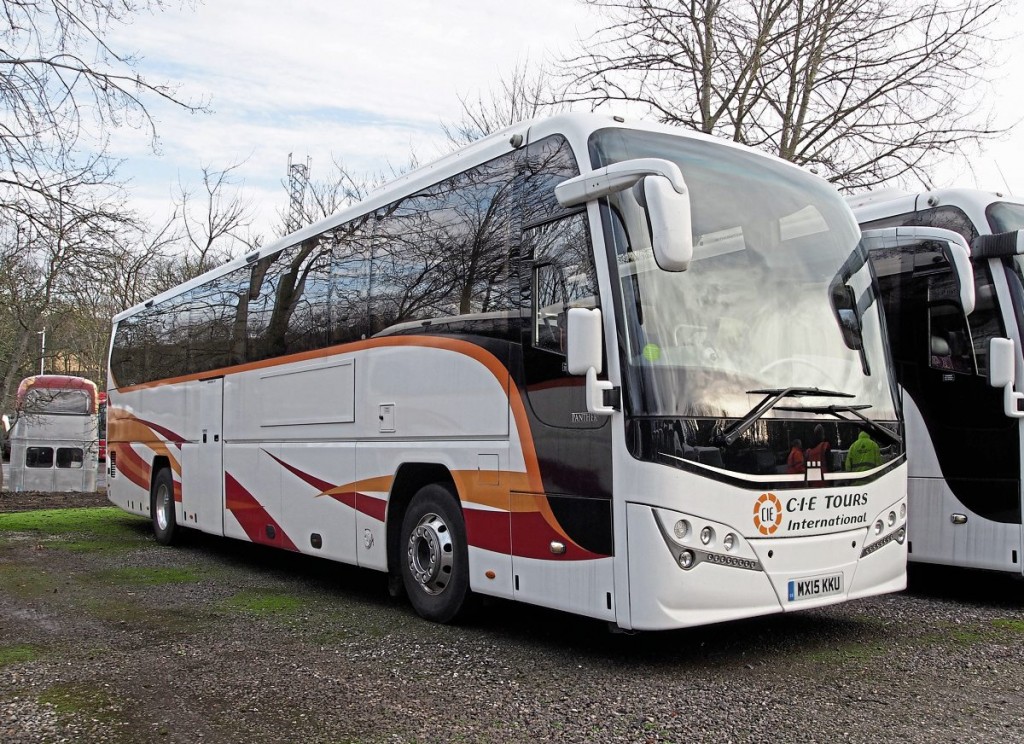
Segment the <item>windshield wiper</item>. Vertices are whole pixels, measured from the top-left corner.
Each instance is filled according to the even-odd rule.
[[[856,424],[873,433],[881,436],[898,445],[902,445],[902,438],[896,433],[860,413],[859,411],[872,407],[866,403],[857,405],[839,405],[796,407],[778,407],[779,410],[831,415],[840,420]],[[851,419],[841,415],[843,413],[853,414],[857,420]]]
[[[718,437],[719,441],[727,446],[732,444],[758,420],[785,398],[796,397],[833,397],[854,398],[853,394],[807,387],[791,387],[783,388],[747,390],[746,394],[761,394],[766,396],[763,400],[752,408],[743,418],[731,425]]]

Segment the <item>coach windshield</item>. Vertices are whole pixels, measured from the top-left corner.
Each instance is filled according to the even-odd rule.
[[[601,130],[590,139],[593,167],[642,156],[664,158],[679,164],[691,194],[694,256],[687,272],[662,272],[651,256],[642,209],[629,190],[602,201],[604,226],[621,312],[620,350],[625,374],[627,411],[635,416],[741,419],[770,391],[800,386],[844,395],[785,400],[764,415],[765,419],[821,416],[792,410],[801,406],[854,405],[871,419],[897,420],[876,289],[862,246],[858,226],[844,202],[827,183],[790,165],[710,140],[624,130]]]

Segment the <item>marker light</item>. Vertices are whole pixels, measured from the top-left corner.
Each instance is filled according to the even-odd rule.
[[[883,531],[884,527],[883,521],[880,519],[875,523],[874,528],[875,534],[879,534]]]
[[[705,526],[700,533],[700,537],[701,541],[704,545],[708,545],[712,541],[714,537],[714,533],[713,529],[709,526]]]
[[[888,525],[893,526],[897,519],[895,511],[890,511],[888,515]]]
[[[690,524],[686,519],[675,521],[674,530],[675,537],[680,540],[687,538],[690,533]]]
[[[684,569],[689,569],[694,565],[695,557],[693,552],[689,550],[684,550],[679,554],[678,561],[679,566]]]
[[[732,533],[728,533],[723,540],[723,546],[726,551],[731,551],[734,547],[736,536]]]

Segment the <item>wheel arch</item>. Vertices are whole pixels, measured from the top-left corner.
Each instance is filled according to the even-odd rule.
[[[396,573],[398,566],[399,546],[402,523],[408,507],[416,493],[423,487],[433,483],[437,483],[448,486],[461,507],[461,501],[455,481],[448,466],[437,463],[404,463],[398,468],[389,494],[386,527],[387,553],[387,562],[389,573]]]
[[[150,493],[152,493],[157,475],[164,467],[171,471],[173,482],[173,471],[171,467],[169,458],[165,455],[158,455],[155,456],[151,465],[149,478],[150,488],[149,487]]]

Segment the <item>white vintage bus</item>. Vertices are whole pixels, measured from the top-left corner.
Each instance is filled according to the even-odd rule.
[[[905,587],[906,465],[899,408],[872,276],[853,214],[831,186],[797,167],[716,138],[606,116],[569,115],[511,127],[397,181],[346,210],[114,317],[108,391],[109,498],[130,513],[151,516],[158,540],[167,543],[186,527],[389,572],[422,616],[442,622],[456,618],[471,593],[518,600],[603,619],[623,629],[673,628],[824,605]],[[844,470],[845,452],[863,433],[875,443],[874,463]]]
[[[865,231],[883,228],[917,232],[919,240],[904,240],[897,251],[867,240],[881,288],[898,382],[902,389],[908,439],[910,520],[908,545],[910,560],[1022,574],[1022,507],[1021,472],[1024,442],[1019,391],[1024,391],[1024,362],[1021,355],[1024,318],[1024,243],[1015,232],[1024,229],[1024,200],[995,193],[960,188],[915,193],[890,191],[857,195],[847,198]],[[944,238],[971,244],[971,263],[958,268],[944,248]],[[971,285],[972,292],[959,292],[961,285]]]
[[[98,394],[96,384],[85,378],[60,375],[37,375],[23,380],[17,390],[15,420],[10,433],[11,446],[10,469],[12,491],[95,491],[98,465]]]

